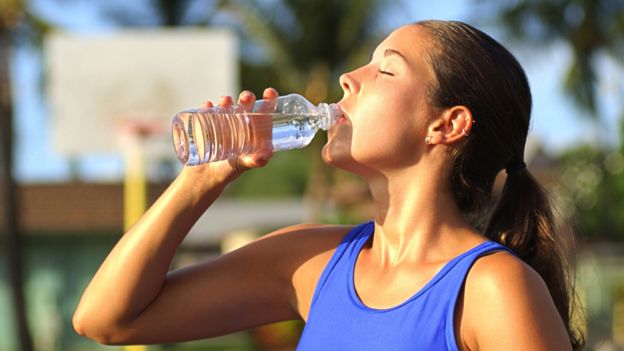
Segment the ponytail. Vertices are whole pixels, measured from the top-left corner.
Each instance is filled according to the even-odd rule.
[[[523,69],[513,55],[492,37],[465,23],[450,21],[424,21],[417,24],[428,31],[432,44],[427,59],[435,74],[436,79],[429,88],[428,97],[432,105],[440,110],[460,105],[468,107],[476,123],[467,137],[454,148],[450,157],[453,163],[450,176],[451,186],[457,205],[471,223],[491,240],[507,246],[536,271],[544,280],[568,332],[574,351],[582,348],[582,335],[570,327],[574,288],[569,278],[567,261],[556,232],[552,211],[544,191],[522,163],[512,164],[507,169],[508,175],[497,203],[492,211],[491,193],[497,174],[512,161],[521,161],[524,153],[530,122],[532,102],[529,84]]]
[[[508,170],[508,174],[497,204],[492,213],[485,232],[488,238],[511,249],[525,262],[541,275],[547,286],[557,309],[569,334],[574,350],[581,350],[583,343],[580,334],[571,329],[570,320],[574,298],[568,292],[568,288],[571,284],[565,252],[556,236],[556,228],[550,204],[544,190],[526,168]]]

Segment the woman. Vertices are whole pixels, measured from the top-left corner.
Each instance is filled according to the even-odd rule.
[[[116,245],[86,289],[73,319],[77,332],[105,344],[162,343],[211,337],[274,322],[299,318],[307,321],[298,350],[569,350],[581,347],[570,327],[570,303],[565,263],[557,245],[547,200],[522,161],[532,101],[525,73],[511,54],[487,35],[460,22],[425,21],[396,29],[376,49],[369,63],[339,78],[345,95],[339,104],[344,114],[331,129],[321,155],[327,164],[358,174],[369,183],[376,208],[374,221],[357,226],[298,225],[278,230],[236,251],[210,261],[168,273],[173,254],[193,224],[230,183],[248,169],[265,166],[271,155],[266,150],[235,159],[184,169],[168,189],[131,230]],[[496,175],[506,167],[508,174],[500,199],[491,212],[490,195]],[[242,92],[238,103],[248,110],[256,99],[250,92]],[[262,98],[275,99],[277,92],[267,88]],[[225,96],[219,105],[231,107],[233,100]]]

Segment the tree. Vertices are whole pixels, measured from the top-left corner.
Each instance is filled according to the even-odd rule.
[[[141,9],[135,7],[136,10],[131,10],[126,6],[119,6],[119,4],[114,2],[103,3],[96,6],[102,6],[102,11],[103,17],[107,18],[120,27],[173,27],[199,25],[204,25],[209,23],[211,17],[209,12],[190,18],[188,17],[193,1],[189,0],[178,0],[174,1],[168,0],[149,0],[140,5]],[[146,11],[145,14],[138,13],[138,11]]]
[[[359,0],[323,0],[314,2],[299,0],[285,0],[273,2],[269,4],[254,0],[220,0],[220,9],[232,14],[248,42],[248,48],[261,50],[261,55],[255,55],[249,50],[243,52],[242,61],[250,71],[254,67],[270,72],[275,80],[270,83],[286,91],[300,93],[317,102],[328,99],[338,99],[341,95],[341,90],[337,83],[338,75],[370,56],[370,50],[379,38],[378,27],[376,21],[382,4],[387,4],[391,1]],[[244,85],[257,86],[255,75],[243,75]]]
[[[498,8],[492,12],[509,35],[523,42],[548,44],[558,41],[564,42],[571,50],[573,57],[564,81],[565,89],[574,102],[597,117],[596,91],[598,56],[603,53],[622,63],[624,52],[624,2],[617,0],[530,0],[496,2],[485,0],[476,0]]]
[[[508,34],[523,43],[540,44],[565,43],[571,50],[572,60],[563,81],[564,89],[575,104],[589,113],[596,125],[602,122],[597,96],[597,84],[600,80],[598,66],[600,57],[607,57],[624,64],[624,2],[617,0],[525,0],[496,3],[497,8],[493,12]],[[620,129],[620,146],[610,146],[603,142],[604,138],[597,138],[593,144],[580,145],[567,150],[558,156],[561,178],[557,191],[563,200],[565,211],[580,233],[591,240],[623,240],[622,234],[624,226],[621,214],[624,210],[621,199],[624,194],[624,184],[621,175],[624,162],[623,145],[624,129]],[[479,2],[494,6],[493,1],[477,0]],[[624,118],[624,103],[619,107]]]
[[[25,310],[25,302],[23,286],[22,243],[18,209],[19,209],[18,186],[13,174],[14,164],[13,152],[14,138],[13,112],[10,73],[10,57],[15,44],[20,40],[27,39],[37,43],[46,25],[27,11],[24,2],[20,0],[0,1],[0,146],[1,152],[0,183],[3,205],[3,213],[6,237],[7,260],[13,300],[14,312],[18,344],[21,351],[29,351],[34,348],[28,326]]]
[[[315,103],[323,101],[336,101],[343,95],[338,82],[339,75],[366,61],[380,37],[379,14],[387,5],[399,3],[395,0],[321,0],[317,1],[293,0],[284,0],[267,3],[255,0],[221,0],[219,8],[231,15],[246,41],[242,53],[242,87],[260,93],[264,87],[272,86],[283,92],[302,94]],[[282,169],[297,174],[297,170],[307,170],[302,175],[311,174],[305,178],[307,195],[311,199],[313,220],[323,219],[322,208],[329,196],[329,185],[334,172],[323,165],[318,156],[325,136],[318,136],[306,150],[288,155],[277,155],[273,161],[288,160],[282,164],[294,166]],[[234,189],[258,182],[253,173],[238,181]],[[306,160],[302,162],[302,154]]]
[[[622,214],[624,210],[624,176],[624,142],[620,142],[619,147],[612,149],[606,149],[587,144],[578,146],[567,150],[558,158],[559,167],[561,171],[560,183],[555,190],[559,194],[564,212],[581,234],[593,241],[624,241],[624,218]],[[624,134],[624,122],[621,127]]]

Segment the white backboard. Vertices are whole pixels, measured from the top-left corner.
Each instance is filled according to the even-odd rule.
[[[236,35],[228,30],[214,29],[161,29],[155,30],[127,30],[104,34],[51,33],[46,39],[45,50],[48,71],[47,85],[51,109],[54,147],[57,151],[71,155],[118,152],[122,149],[119,125],[126,120],[138,120],[151,125],[158,124],[163,131],[158,143],[175,158],[171,144],[170,129],[171,117],[179,110],[197,107],[205,100],[215,100],[222,95],[233,95],[237,93],[238,71],[238,47]]]

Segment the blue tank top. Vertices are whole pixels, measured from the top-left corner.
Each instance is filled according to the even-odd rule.
[[[489,252],[504,250],[511,252],[508,248],[493,242],[485,242],[451,260],[420,290],[401,304],[387,309],[376,309],[365,306],[357,295],[354,285],[354,268],[359,252],[374,232],[374,222],[368,222],[360,225],[349,232],[341,242],[325,268],[316,286],[307,322],[297,348],[298,351],[322,351],[338,350],[343,351],[390,350],[394,351],[411,350],[435,351],[440,350],[459,350],[455,340],[454,323],[454,311],[457,299],[467,274],[476,259]]]

